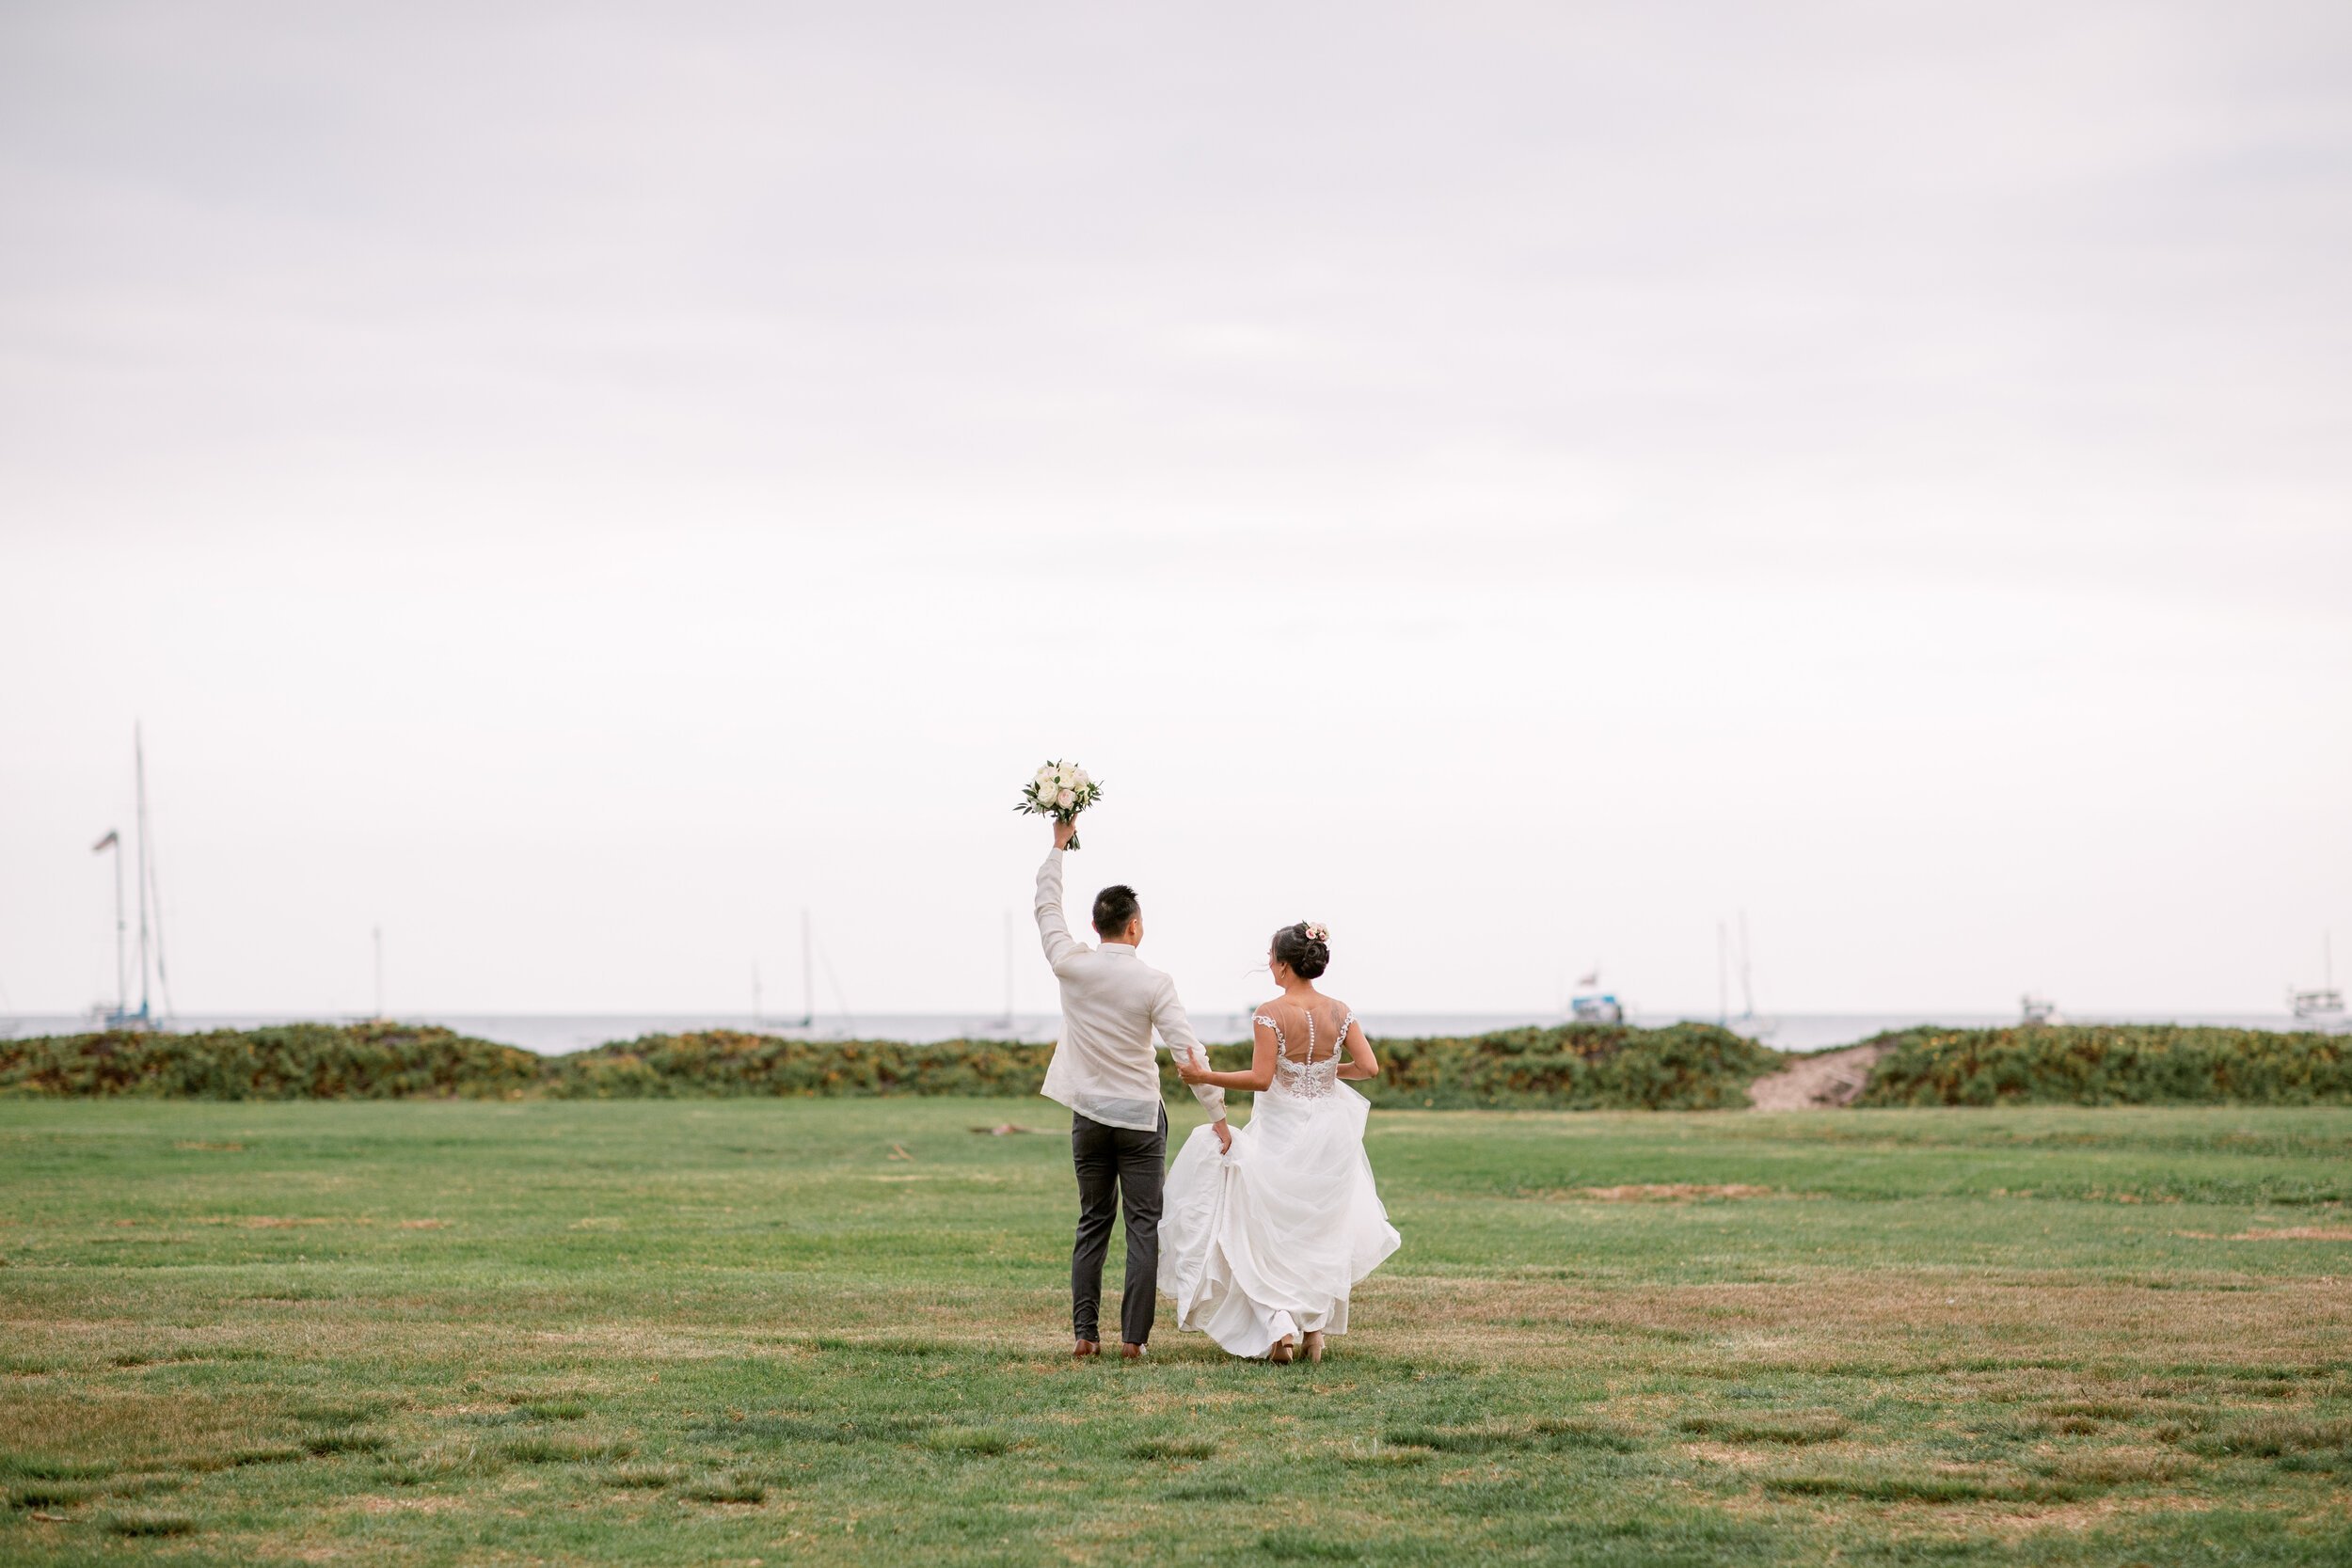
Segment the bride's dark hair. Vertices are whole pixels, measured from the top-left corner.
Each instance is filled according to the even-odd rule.
[[[1330,961],[1330,952],[1327,940],[1311,935],[1308,922],[1302,922],[1278,929],[1272,939],[1272,956],[1285,964],[1302,979],[1312,980],[1325,973]]]

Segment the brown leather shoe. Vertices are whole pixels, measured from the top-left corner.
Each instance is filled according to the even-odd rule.
[[[1076,1339],[1074,1345],[1073,1357],[1098,1356],[1103,1353],[1100,1341],[1085,1339]]]
[[[1146,1354],[1146,1346],[1121,1341],[1120,1348],[1120,1354],[1122,1359],[1142,1359]]]

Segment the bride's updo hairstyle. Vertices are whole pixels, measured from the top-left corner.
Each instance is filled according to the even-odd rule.
[[[1285,964],[1301,979],[1311,980],[1325,974],[1331,960],[1327,937],[1316,934],[1310,923],[1301,922],[1279,929],[1274,934],[1271,949],[1273,957]]]

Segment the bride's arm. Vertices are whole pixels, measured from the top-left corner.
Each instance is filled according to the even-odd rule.
[[[1359,1021],[1351,1021],[1345,1041],[1350,1060],[1337,1069],[1337,1077],[1343,1080],[1368,1080],[1378,1076],[1379,1065]]]
[[[1273,1027],[1262,1019],[1256,1021],[1254,1033],[1255,1052],[1252,1068],[1246,1071],[1217,1072],[1206,1070],[1204,1053],[1200,1066],[1181,1056],[1176,1064],[1179,1076],[1187,1085],[1210,1086],[1229,1090],[1263,1091],[1269,1086],[1275,1074],[1276,1036]]]
[[[1152,1023],[1181,1069],[1182,1063],[1196,1062],[1206,1068],[1207,1053],[1193,1031],[1171,979],[1162,975],[1153,1000]],[[1222,1088],[1204,1084],[1191,1085],[1196,1096],[1217,1125],[1227,1121]],[[1219,1132],[1220,1144],[1228,1143],[1228,1134]]]

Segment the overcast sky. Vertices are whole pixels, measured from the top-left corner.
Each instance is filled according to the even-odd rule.
[[[990,1007],[1045,832],[1009,806],[1041,759],[1074,757],[1108,783],[1071,881],[1140,888],[1153,958],[1202,1009],[1243,1004],[1274,926],[1316,917],[1335,928],[1333,990],[1369,1010],[1552,1008],[1586,964],[1644,1007],[1713,1006],[1716,922],[1746,910],[1765,1010],[2009,1009],[2031,987],[2077,1010],[2280,1010],[2286,982],[2315,983],[2322,928],[2352,944],[2352,8],[2322,3],[907,7],[13,4],[0,9],[0,988],[17,1011],[78,1009],[112,990],[111,881],[88,844],[130,815],[132,723],[145,721],[177,1001],[183,1010],[364,1010],[380,921],[394,1011],[746,1008],[753,962],[792,1001],[802,906],[856,1010]],[[1050,976],[1024,942],[1020,1006],[1050,1007]]]

